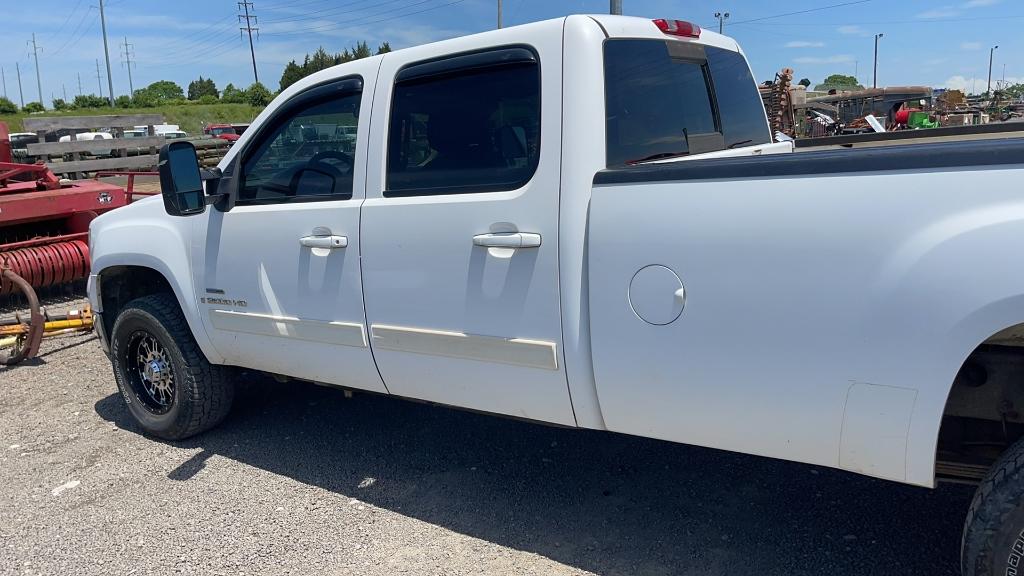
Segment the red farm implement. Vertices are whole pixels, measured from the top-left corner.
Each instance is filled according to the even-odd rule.
[[[135,173],[128,175],[129,189],[98,180],[100,176],[125,174],[99,173],[95,179],[61,180],[44,164],[20,164],[12,162],[7,127],[0,122],[0,299],[24,298],[30,310],[27,320],[19,316],[0,320],[0,349],[9,349],[9,355],[0,355],[0,364],[13,364],[35,355],[44,333],[91,327],[91,315],[87,311],[56,319],[48,317],[41,308],[35,291],[88,278],[89,264],[88,225],[98,215],[131,203]]]

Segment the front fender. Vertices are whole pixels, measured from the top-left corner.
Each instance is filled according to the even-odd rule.
[[[162,275],[172,289],[196,342],[210,362],[219,364],[225,361],[215,349],[206,332],[199,314],[192,276],[190,246],[194,217],[172,217],[167,215],[159,198],[151,198],[103,215],[93,221],[90,226],[92,274],[101,277],[104,270],[119,266],[134,266],[152,269]],[[90,282],[90,300],[97,300],[95,294],[97,282]],[[101,304],[94,301],[93,306]]]

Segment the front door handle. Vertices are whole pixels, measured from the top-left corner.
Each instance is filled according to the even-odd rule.
[[[477,235],[473,237],[473,244],[476,246],[499,248],[535,248],[541,246],[542,240],[541,234],[517,232],[515,233],[490,233]]]
[[[301,246],[309,248],[329,249],[328,250],[345,248],[348,244],[348,240],[346,236],[330,235],[326,236],[307,236],[300,238],[300,242]]]

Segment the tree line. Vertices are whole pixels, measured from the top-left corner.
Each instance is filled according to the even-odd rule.
[[[197,103],[202,104],[233,103],[246,104],[256,107],[264,107],[277,95],[258,82],[243,89],[229,83],[220,91],[213,79],[201,76],[189,83],[185,89],[170,80],[160,80],[136,91],[131,95],[122,95],[115,98],[115,108],[149,108],[168,105]],[[295,59],[285,66],[279,84],[279,93],[299,80],[311,74],[339,64],[389,52],[392,50],[388,42],[381,43],[375,52],[371,50],[366,42],[358,42],[352,47],[331,55],[322,46],[312,54],[306,54],[300,65]],[[53,109],[59,111],[79,109],[105,108],[109,106],[109,99],[93,94],[82,94],[69,101],[60,98],[52,100]],[[41,102],[31,102],[20,108],[8,98],[0,97],[0,114],[33,113],[46,111]]]

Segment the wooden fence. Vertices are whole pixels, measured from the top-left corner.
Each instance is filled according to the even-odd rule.
[[[76,177],[80,174],[116,170],[151,170],[158,164],[158,150],[168,139],[156,133],[155,127],[163,123],[163,117],[158,114],[138,114],[133,115],[115,115],[68,117],[42,117],[26,118],[23,122],[24,130],[37,133],[39,142],[27,144],[27,153],[44,161],[54,173]],[[194,144],[204,167],[214,166],[224,155],[230,143],[224,140],[203,135],[186,138]],[[103,130],[116,135],[112,139],[77,140],[78,133]],[[146,126],[148,135],[141,137],[123,138],[124,130],[133,130],[137,126]],[[70,142],[46,142],[47,134],[70,133]]]

